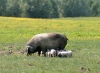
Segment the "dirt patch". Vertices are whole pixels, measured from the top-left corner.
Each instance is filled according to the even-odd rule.
[[[86,72],[91,71],[90,68],[87,68],[81,67],[80,72],[83,73],[88,73]]]
[[[18,54],[25,54],[25,51],[19,50],[13,50],[15,51],[11,50],[0,50],[0,55],[5,55]]]

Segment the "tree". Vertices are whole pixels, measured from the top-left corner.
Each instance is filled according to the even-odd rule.
[[[63,7],[64,11],[64,14],[63,12],[65,18],[66,17],[70,17],[83,16],[88,16],[89,12],[89,10],[88,3],[82,0],[68,0],[66,1],[64,0],[64,9]]]
[[[44,0],[22,0],[20,5],[21,13],[23,14],[20,14],[24,17],[32,17],[39,18],[42,17],[40,18],[44,17],[43,18],[47,17],[48,13],[49,15],[50,5],[47,3],[50,1]],[[48,7],[49,5],[49,9]]]
[[[58,1],[56,0],[51,0],[52,8],[52,17],[57,18],[55,17],[59,17],[59,14],[57,5]]]
[[[19,1],[20,0],[7,0],[6,6],[6,10],[7,14],[5,15],[10,16],[17,16],[15,17],[20,16]]]
[[[95,3],[92,3],[91,7],[93,17],[94,16],[98,16],[100,13],[100,4],[98,2],[94,2]]]
[[[0,17],[1,15],[4,16],[6,15],[6,0],[0,0]]]

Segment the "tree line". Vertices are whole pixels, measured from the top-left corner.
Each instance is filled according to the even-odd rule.
[[[0,16],[8,16],[19,17],[23,17],[38,18],[51,18],[66,17],[74,17],[89,16],[100,16],[100,0],[0,0]]]

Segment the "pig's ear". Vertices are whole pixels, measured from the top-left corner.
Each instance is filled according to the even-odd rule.
[[[26,46],[25,52],[29,52],[27,51],[33,47],[30,46]]]
[[[26,48],[33,48],[30,46],[26,46]]]

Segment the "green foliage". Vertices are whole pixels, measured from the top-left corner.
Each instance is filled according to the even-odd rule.
[[[100,15],[99,12],[100,14],[100,4],[98,2],[94,2],[91,7],[92,12],[93,16],[96,16]]]
[[[51,18],[66,17],[72,17],[87,16],[99,16],[100,14],[100,1],[98,0],[87,0],[89,1],[85,0],[1,0],[0,3],[0,15],[3,16],[9,16],[24,17],[39,18]]]
[[[0,0],[0,16],[6,15],[5,14],[6,10],[5,12],[6,8],[6,0]]]
[[[12,0],[14,1],[10,0],[7,0],[6,7],[6,11],[7,11],[6,15],[9,16],[16,16],[16,17],[20,16],[20,12],[19,1],[21,0]]]

